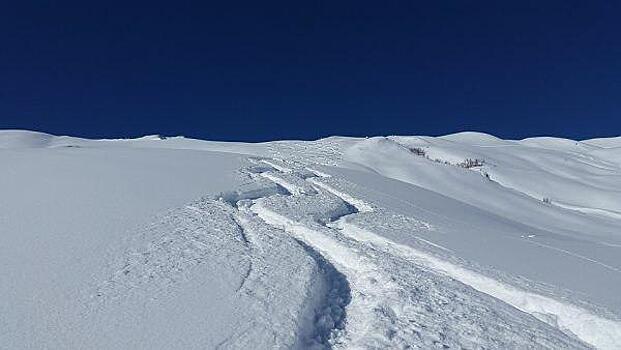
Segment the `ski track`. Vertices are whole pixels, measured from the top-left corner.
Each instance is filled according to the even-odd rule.
[[[525,346],[533,341],[537,347],[562,348],[585,347],[575,337],[601,349],[612,349],[621,347],[621,325],[616,321],[605,319],[579,307],[533,293],[527,292],[436,257],[411,247],[394,243],[377,234],[348,223],[348,218],[373,212],[372,206],[320,180],[322,176],[311,170],[315,177],[303,177],[317,190],[336,197],[350,207],[350,211],[334,216],[334,209],[327,205],[323,218],[311,209],[307,215],[299,214],[303,204],[290,203],[291,198],[303,196],[298,202],[316,194],[305,194],[294,184],[276,175],[264,176],[285,188],[295,188],[290,197],[282,195],[270,196],[254,199],[249,209],[269,225],[287,232],[323,256],[345,275],[351,286],[352,299],[346,308],[347,320],[344,331],[331,337],[333,346],[351,348],[376,348],[388,346],[461,346],[469,344],[475,348],[486,342],[494,347],[500,346],[504,347]],[[505,303],[500,309],[513,307],[530,315],[517,320],[510,312],[493,315],[494,324],[485,325],[487,335],[471,343],[457,330],[452,339],[444,333],[450,333],[446,328],[436,334],[445,334],[435,339],[428,334],[424,336],[410,324],[400,324],[405,319],[412,320],[421,319],[421,313],[406,301],[414,299],[407,291],[420,289],[409,284],[410,276],[404,276],[403,271],[410,271],[411,275],[433,274],[435,278],[446,276],[453,283],[460,283],[483,294],[467,293],[469,298],[485,300],[460,304],[464,310],[474,308],[480,303],[490,302],[484,299],[490,296]],[[526,326],[519,334],[529,334],[526,340],[515,335],[506,337],[511,328],[518,328],[515,323]],[[285,167],[279,164],[289,177],[295,175],[294,167]],[[463,325],[463,320],[453,320],[456,329]],[[509,343],[502,343],[502,337],[509,339]],[[476,326],[470,323],[465,328],[471,329]],[[489,337],[496,332],[499,338]]]
[[[255,323],[249,328],[241,328],[240,333],[232,335],[217,348],[226,349],[240,349],[258,346],[255,339],[260,338],[261,333],[271,334],[272,340],[259,347],[272,348],[310,348],[321,349],[329,347],[329,340],[334,329],[341,328],[344,321],[344,306],[349,300],[349,287],[345,278],[326,262],[308,246],[302,244],[283,232],[266,225],[249,210],[249,200],[243,199],[236,203],[238,221],[248,234],[253,253],[251,269],[238,290],[241,298],[250,298],[257,301],[249,307],[258,309],[260,314],[266,315],[266,319]],[[282,296],[292,292],[301,293],[295,300],[297,305]],[[304,261],[300,262],[293,259],[296,255],[306,257]],[[286,281],[284,287],[273,283],[273,280]],[[293,271],[301,277],[290,276]]]
[[[618,322],[600,317],[592,314],[588,311],[573,305],[557,301],[551,298],[528,292],[487,277],[442,260],[408,246],[393,243],[370,231],[349,224],[345,221],[340,221],[334,226],[339,228],[343,234],[361,241],[369,242],[415,263],[419,263],[472,287],[477,290],[490,295],[522,311],[530,314],[542,321],[550,324],[569,334],[574,334],[586,342],[603,349],[618,349],[621,344],[621,326]]]
[[[174,296],[174,287],[210,258],[221,256],[215,263],[236,265],[241,278],[235,292],[245,315],[236,328],[215,346],[219,349],[262,348],[336,348],[359,349],[402,348],[587,348],[591,345],[603,349],[621,348],[621,323],[594,314],[582,308],[506,284],[417,248],[392,242],[368,227],[406,226],[424,246],[450,253],[448,249],[422,238],[419,233],[434,230],[431,225],[413,218],[399,216],[350,195],[346,190],[351,183],[296,162],[260,158],[249,160],[250,164],[240,172],[248,180],[236,189],[211,198],[204,198],[165,215],[161,221],[147,228],[134,245],[116,264],[116,271],[98,287],[91,303],[95,310],[103,310],[111,303],[122,304],[124,300],[134,297],[152,300]],[[380,220],[391,220],[395,223],[369,225]]]
[[[253,199],[277,195],[291,195],[286,189],[259,176],[256,168],[243,172],[249,180],[237,189],[214,197],[207,197],[164,214],[155,222],[133,237],[126,252],[111,262],[111,272],[107,280],[99,282],[86,302],[90,311],[83,317],[97,319],[124,308],[135,300],[145,300],[145,309],[175,297],[178,286],[192,277],[204,265],[224,265],[238,271],[239,283],[231,289],[235,294],[239,324],[228,334],[223,334],[223,339],[214,345],[217,349],[276,348],[322,349],[329,348],[332,337],[344,326],[345,308],[351,298],[349,285],[344,276],[311,247],[284,232],[266,224],[248,209]]]
[[[274,169],[283,173],[291,173],[292,170],[281,163],[283,162],[275,159],[267,160],[269,159],[262,159],[261,162],[273,168]]]
[[[358,212],[373,212],[373,207],[363,201],[355,198],[346,193],[340,191],[332,187],[325,183],[311,178],[307,180],[318,187],[329,192],[338,197],[345,202],[355,207]]]
[[[542,243],[531,240],[527,240],[528,243],[536,245],[546,249],[554,250],[572,256],[590,263],[593,263],[615,272],[621,272],[621,269],[614,267],[594,259],[567,250],[551,246],[547,244]]]

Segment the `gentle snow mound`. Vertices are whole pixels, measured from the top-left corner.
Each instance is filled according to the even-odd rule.
[[[46,147],[50,143],[54,136],[44,133],[30,131],[14,130],[0,130],[0,149],[17,148],[37,148]]]

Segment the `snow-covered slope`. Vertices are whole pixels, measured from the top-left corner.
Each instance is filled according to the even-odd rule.
[[[219,142],[154,136],[121,140],[92,140],[15,130],[0,133],[0,348],[102,349],[307,348],[590,348],[615,349],[621,346],[621,146],[616,138],[579,141],[544,137],[513,141],[473,132],[436,137],[397,136],[362,139],[335,137],[314,141],[281,141],[256,144]]]

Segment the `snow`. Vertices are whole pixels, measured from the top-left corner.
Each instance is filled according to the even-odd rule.
[[[452,134],[439,137],[439,139],[462,143],[462,144],[479,145],[496,145],[505,144],[509,142],[488,134],[477,132],[460,132],[458,133]]]
[[[337,226],[342,232],[355,239],[368,241],[395,251],[407,259],[411,259],[442,273],[473,288],[505,302],[545,322],[553,323],[556,327],[574,334],[591,344],[603,348],[617,348],[621,346],[621,323],[606,319],[593,314],[586,310],[539,295],[526,292],[450,263],[436,258],[430,255],[407,246],[393,244],[372,232],[344,222],[339,222]]]
[[[616,148],[621,147],[621,136],[617,137],[605,138],[599,138],[580,141],[582,143],[599,147],[606,148]]]
[[[307,180],[314,185],[336,196],[345,202],[356,208],[359,212],[370,212],[374,209],[368,204],[363,201],[353,197],[346,193],[341,191],[330,185],[324,182],[313,179]]]
[[[382,253],[367,246],[362,246],[346,239],[349,233],[342,236],[333,227],[345,232],[342,225],[332,225],[322,226],[321,222],[338,222],[353,215],[357,215],[358,211],[353,209],[334,215],[339,205],[332,200],[317,201],[313,198],[307,198],[301,203],[301,197],[273,196],[259,200],[250,208],[266,223],[290,233],[318,251],[343,272],[350,283],[351,300],[348,305],[347,334],[335,333],[332,344],[336,347],[402,347],[419,342],[424,346],[444,346],[467,345],[469,339],[462,333],[464,327],[471,332],[469,322],[454,320],[455,334],[443,335],[432,332],[428,334],[421,330],[412,332],[416,327],[403,321],[417,318],[417,309],[408,307],[403,301],[421,296],[408,295],[408,291],[417,291],[423,272],[417,269],[403,276],[398,275],[395,271],[405,271],[418,265],[415,261],[411,266],[393,265],[396,258],[390,253],[381,260],[376,257]],[[537,334],[530,330],[520,330],[528,336],[511,335],[503,346],[525,346]],[[439,287],[438,293],[433,293],[427,296],[432,301],[418,300],[421,304],[425,302],[437,303],[439,298],[446,297],[449,287]],[[511,320],[489,318],[485,320],[485,329],[489,330]],[[464,309],[473,308],[476,297],[467,293],[463,298],[467,300],[458,311],[467,313]],[[561,339],[550,340],[556,346],[580,346],[577,344],[565,343],[563,336],[559,334]],[[480,345],[487,342],[480,333],[473,336]],[[322,217],[317,215],[317,210],[323,210],[326,216]],[[517,329],[518,324],[512,324],[510,328]],[[353,234],[353,239],[360,238],[359,234]],[[326,201],[332,204],[326,206]],[[290,202],[294,198],[294,205]]]
[[[280,141],[254,144],[217,142],[153,135],[135,139],[93,140],[16,130],[0,132],[0,348],[102,349],[305,348],[585,348],[618,349],[621,345],[621,163],[619,138],[578,141],[549,137],[507,140],[480,133],[466,132],[439,137],[399,136],[364,138],[332,137],[315,141]]]

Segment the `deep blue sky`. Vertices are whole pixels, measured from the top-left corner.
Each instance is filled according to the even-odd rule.
[[[442,134],[463,130],[479,130],[507,138],[546,135],[580,138],[621,135],[621,2],[615,1],[253,1],[149,1],[144,3],[128,1],[70,2],[42,1],[5,1],[0,7],[0,128],[19,128],[89,137],[125,137],[156,133],[214,139],[254,141],[279,138],[312,139],[327,135]]]

